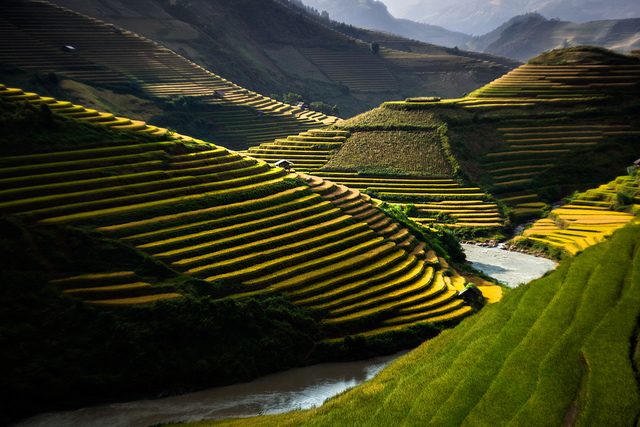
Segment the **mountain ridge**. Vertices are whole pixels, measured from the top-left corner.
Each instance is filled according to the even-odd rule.
[[[463,46],[471,50],[509,57],[520,60],[525,61],[549,50],[580,45],[593,45],[615,50],[622,53],[628,53],[633,50],[640,48],[640,18],[617,20],[596,21],[581,24],[555,19],[548,19],[538,13],[530,13],[514,17],[493,31],[482,36],[475,37]]]
[[[640,47],[640,18],[635,17],[615,18],[605,12],[594,16],[587,22],[577,23],[572,21],[581,21],[579,12],[573,15],[566,13],[558,14],[564,18],[556,18],[552,11],[544,7],[533,7],[534,2],[520,9],[510,7],[511,17],[505,12],[499,15],[496,10],[483,16],[481,7],[462,9],[470,16],[461,16],[460,8],[449,7],[455,11],[450,12],[458,21],[466,23],[454,31],[434,22],[435,16],[420,20],[415,13],[402,18],[393,17],[383,2],[372,0],[359,1],[351,0],[346,2],[333,0],[306,0],[305,4],[321,9],[325,8],[332,19],[356,26],[384,31],[429,43],[450,47],[457,47],[478,52],[483,52],[525,61],[547,50],[578,45],[594,45],[627,53]],[[481,30],[475,30],[473,22],[491,17],[493,21],[486,23]],[[463,1],[459,1],[460,6],[468,4]],[[634,15],[640,17],[640,10]]]

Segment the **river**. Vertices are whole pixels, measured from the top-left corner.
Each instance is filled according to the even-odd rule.
[[[56,412],[41,414],[22,421],[16,426],[25,427],[43,426],[52,427],[85,426],[100,427],[135,427],[175,421],[189,421],[208,420],[233,417],[243,417],[284,412],[297,409],[306,409],[321,405],[325,400],[373,377],[392,360],[407,353],[403,352],[395,355],[375,358],[363,361],[323,364],[290,370],[265,376],[250,382],[215,388],[193,393],[153,400],[143,400],[90,407],[74,411]],[[515,287],[541,276],[547,271],[555,268],[556,262],[530,255],[493,248],[464,244],[463,248],[469,261],[475,267],[511,287]]]
[[[513,288],[537,278],[543,276],[547,271],[555,269],[557,263],[554,261],[528,254],[505,250],[500,247],[491,248],[478,246],[470,244],[462,244],[463,249],[469,262],[475,268],[503,283]]]
[[[385,366],[408,351],[389,356],[378,357],[363,361],[320,364],[302,368],[297,368],[265,376],[250,382],[215,388],[161,399],[136,401],[95,406],[73,411],[54,412],[41,414],[27,419],[15,425],[22,427],[46,426],[51,427],[85,426],[98,427],[135,427],[175,421],[188,421],[209,420],[233,417],[244,417],[285,412],[297,409],[307,409],[321,405],[325,400],[359,384],[375,376]]]

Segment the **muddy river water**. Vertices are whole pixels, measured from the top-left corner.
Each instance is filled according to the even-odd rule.
[[[499,246],[494,248],[482,247],[471,244],[462,244],[463,248],[467,257],[467,261],[471,262],[472,266],[499,281],[511,287],[516,287],[521,284],[525,283],[542,276],[548,271],[555,269],[557,262],[528,254],[504,250]]]
[[[238,384],[154,400],[143,400],[90,407],[74,411],[55,412],[38,415],[21,422],[18,426],[68,427],[73,426],[112,427],[146,426],[173,421],[193,421],[235,417],[243,417],[284,412],[297,409],[306,409],[321,405],[328,398],[334,396],[371,378],[391,361],[408,352],[403,352],[391,356],[379,357],[363,361],[321,364],[302,368],[298,368],[265,376],[251,382]]]
[[[233,417],[243,417],[284,412],[297,409],[306,409],[321,405],[325,400],[373,377],[385,366],[407,352],[392,355],[363,361],[325,364],[293,369],[259,378],[251,382],[222,387],[161,399],[109,404],[72,411],[45,413],[22,421],[18,426],[30,426],[65,427],[72,426],[113,427],[145,426],[174,421],[192,421]],[[463,248],[473,266],[502,282],[513,287],[541,276],[547,271],[555,268],[555,262],[529,255],[493,248],[487,248],[464,244]]]

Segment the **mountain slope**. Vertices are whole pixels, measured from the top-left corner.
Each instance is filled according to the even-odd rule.
[[[575,195],[570,202],[551,211],[548,218],[541,219],[537,221],[514,240],[519,247],[530,247],[540,242],[546,245],[559,248],[569,253],[574,254],[592,245],[602,241],[615,231],[634,219],[634,215],[640,214],[640,193],[638,189],[638,181],[637,172],[632,169],[632,175],[622,176],[611,182]]]
[[[472,90],[488,81],[485,73],[475,74],[479,69],[494,77],[507,71],[505,67],[474,61],[461,66],[458,60],[475,59],[462,52],[448,52],[453,60],[449,70],[432,73],[424,64],[420,69],[429,73],[430,79],[416,79],[416,70],[391,70],[385,59],[371,54],[366,65],[355,62],[351,58],[362,57],[370,53],[370,43],[362,43],[327,27],[327,25],[309,18],[307,11],[289,2],[287,6],[273,0],[247,1],[230,3],[219,0],[170,3],[162,0],[146,0],[132,5],[126,2],[55,0],[57,4],[77,10],[142,35],[160,43],[208,69],[246,88],[264,94],[300,93],[308,102],[319,101],[340,106],[341,116],[347,117],[374,107],[389,99],[401,99],[417,92],[422,95],[454,96]],[[377,71],[380,80],[388,79],[390,71],[395,83],[381,88],[364,87],[347,83],[349,78],[370,77],[372,69]],[[338,58],[331,62],[343,62],[340,72],[346,74],[345,78],[325,66],[318,56],[304,49],[324,49]],[[149,8],[164,11],[148,13]]]
[[[468,42],[471,36],[458,32],[449,31],[437,26],[405,19],[397,19],[389,13],[385,4],[381,2],[372,0],[363,1],[353,0],[344,1],[322,0],[305,0],[304,4],[320,11],[327,11],[332,20],[349,24],[354,26],[377,30],[402,36],[406,38],[448,47],[460,46]]]
[[[475,228],[500,226],[506,218],[500,216],[489,194],[512,206],[516,215],[537,215],[545,206],[576,190],[584,190],[602,181],[615,178],[617,170],[623,170],[637,158],[639,127],[637,115],[639,103],[638,94],[640,63],[635,56],[619,54],[596,47],[578,47],[557,50],[542,55],[462,99],[410,98],[403,102],[389,102],[376,109],[334,125],[335,129],[349,130],[351,137],[318,153],[319,147],[291,147],[295,140],[306,140],[302,135],[251,148],[249,154],[270,161],[288,157],[302,169],[347,185],[355,185],[384,200],[414,205],[410,215],[414,221],[426,224],[434,222],[455,228],[469,226]],[[338,152],[327,160],[331,149]]]
[[[587,249],[581,254],[562,263],[553,273],[516,289],[499,303],[464,322],[453,330],[425,343],[421,347],[387,367],[375,378],[328,401],[319,408],[261,417],[188,424],[193,426],[226,425],[294,426],[303,425],[501,425],[511,423],[519,425],[560,425],[564,424],[633,426],[640,412],[640,394],[638,390],[638,317],[640,310],[640,225],[635,224],[618,231],[607,241]]]
[[[457,160],[471,180],[515,209],[516,214],[533,214],[545,205],[540,202],[551,203],[576,190],[582,190],[617,177],[616,171],[624,170],[637,158],[638,136],[638,93],[640,62],[636,56],[619,54],[597,47],[578,47],[555,50],[544,54],[462,99],[440,101],[412,99],[399,103],[386,103],[383,107],[401,110],[423,110],[432,113],[448,124],[448,135]]]
[[[640,8],[637,2],[633,0],[615,0],[604,3],[598,0],[558,0],[554,1],[538,0],[518,0],[506,2],[483,0],[455,0],[445,3],[434,0],[402,0],[393,3],[392,12],[396,17],[410,19],[444,27],[449,30],[463,32],[467,34],[481,35],[491,31],[503,22],[524,13],[537,12],[549,18],[580,23],[599,20],[636,18],[640,16]]]
[[[0,162],[0,253],[7,262],[2,271],[0,354],[4,360],[2,386],[8,397],[0,415],[2,423],[36,412],[131,396],[143,396],[230,383],[297,365],[397,351],[401,347],[415,345],[474,312],[458,295],[467,282],[446,260],[462,262],[465,256],[450,233],[418,229],[393,208],[383,209],[361,192],[317,177],[299,175],[215,145],[124,118],[0,85],[0,117],[4,150]],[[358,334],[366,336],[355,348],[347,337]],[[337,138],[343,131],[317,131]]]
[[[545,51],[554,49],[579,45],[591,45],[603,47],[625,53],[640,48],[640,18],[620,20],[601,20],[579,24],[571,22],[556,20],[548,20],[538,13],[533,13],[513,18],[495,30],[483,36],[475,37],[463,46],[467,49],[500,55],[525,61],[536,56]]]

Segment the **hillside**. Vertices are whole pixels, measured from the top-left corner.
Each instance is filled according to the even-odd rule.
[[[398,18],[405,18],[440,26],[452,31],[459,31],[467,34],[478,35],[486,34],[513,17],[526,13],[537,12],[550,19],[556,19],[581,23],[602,20],[612,20],[630,18],[636,18],[640,16],[640,8],[635,0],[614,0],[604,3],[598,0],[557,0],[553,1],[541,0],[516,0],[508,2],[503,2],[468,0],[455,0],[445,3],[435,0],[394,0],[389,6],[391,13]]]
[[[406,39],[417,40],[428,43],[448,47],[461,46],[470,40],[471,36],[462,32],[453,32],[437,26],[405,19],[398,19],[391,15],[384,3],[372,0],[363,1],[353,0],[344,1],[324,0],[304,0],[304,4],[322,12],[326,12],[333,21],[344,23],[357,27],[371,29],[401,36]]]
[[[475,37],[462,46],[467,49],[504,56],[525,61],[549,50],[580,45],[589,45],[598,46],[624,53],[640,48],[640,18],[600,20],[583,23],[577,23],[556,19],[549,20],[537,13],[532,13],[514,17],[496,29],[484,35]]]
[[[465,98],[432,102],[417,98],[383,104],[386,110],[430,112],[447,125],[447,133],[454,156],[469,180],[513,207],[517,215],[536,214],[545,204],[554,202],[576,190],[585,190],[614,178],[637,158],[639,129],[638,116],[638,76],[640,61],[636,56],[622,55],[596,47],[579,47],[556,50],[542,55],[486,86],[471,93]]]
[[[291,106],[240,87],[151,41],[132,33],[45,2],[37,1],[8,1],[0,5],[4,43],[0,48],[0,62],[6,64],[2,69],[3,81],[8,84],[25,83],[33,90],[57,97],[62,94],[66,99],[77,103],[86,100],[94,102],[102,109],[115,113],[133,103],[146,104],[146,111],[154,109],[158,112],[146,120],[164,127],[176,127],[182,132],[193,131],[209,140],[223,141],[232,148],[242,148],[248,143],[262,141],[334,122],[337,118]]]
[[[0,115],[4,153],[0,160],[0,205],[3,259],[11,260],[2,270],[2,330],[0,346],[5,365],[1,385],[6,395],[2,422],[36,412],[126,397],[140,397],[230,383],[292,366],[323,361],[366,357],[416,345],[474,312],[483,302],[470,305],[457,296],[468,284],[456,266],[465,260],[458,243],[449,232],[424,230],[407,220],[400,209],[378,203],[359,191],[317,177],[289,172],[215,145],[132,120],[0,85]],[[343,131],[317,131],[319,135],[338,137]]]
[[[425,343],[413,352],[390,365],[375,378],[328,401],[319,408],[257,418],[194,423],[189,426],[222,425],[264,426],[337,425],[397,425],[408,424],[431,425],[601,425],[632,426],[636,424],[640,410],[637,373],[640,356],[638,345],[638,317],[640,313],[640,225],[635,224],[619,230],[607,241],[586,249],[579,255],[563,262],[554,272],[516,289],[502,300],[463,322],[457,327]]]
[[[500,234],[506,220],[503,210],[489,194],[463,179],[460,166],[452,155],[446,123],[431,111],[410,110],[404,111],[385,107],[381,107],[333,126],[339,133],[340,137],[329,137],[330,131],[319,133],[304,133],[248,149],[246,154],[271,163],[284,159],[293,162],[294,168],[364,192],[383,201],[400,204],[413,222],[427,226],[439,225],[453,229],[458,236],[481,238],[495,237]]]
[[[617,177],[614,181],[586,191],[572,195],[569,202],[551,211],[548,217],[537,221],[513,241],[519,247],[532,247],[541,246],[546,247],[548,252],[559,249],[570,254],[575,254],[588,247],[604,240],[616,230],[623,227],[630,221],[639,221],[635,218],[640,214],[640,193],[638,184],[640,178],[634,168],[630,167],[630,175]]]
[[[272,0],[226,2],[221,0],[182,2],[147,0],[136,2],[107,2],[103,0],[80,1],[74,0],[56,0],[55,3],[94,17],[153,40],[207,69],[251,91],[278,98],[290,92],[300,94],[309,102],[324,102],[330,106],[338,105],[342,117],[349,117],[376,107],[383,101],[415,95],[454,97],[477,88],[512,68],[498,63],[484,62],[461,52],[447,54],[452,61],[447,70],[431,71],[427,64],[420,64],[420,73],[428,73],[429,79],[416,79],[416,70],[393,69],[385,58],[372,54],[369,43],[363,43],[328,26],[329,22],[312,19],[304,9],[297,8],[291,3],[285,4]]]
[[[457,235],[474,238],[495,233],[497,229],[512,222],[511,212],[521,219],[539,215],[546,206],[577,190],[583,191],[614,178],[637,158],[640,131],[638,79],[640,61],[636,56],[619,54],[597,47],[579,47],[556,50],[544,54],[463,98],[447,100],[431,97],[413,97],[401,102],[387,102],[380,107],[337,124],[333,128],[350,132],[348,138],[326,141],[303,134],[249,148],[248,155],[272,162],[284,158],[293,162],[296,168],[357,188],[383,200],[404,204],[411,219],[422,224],[436,223],[456,229]]]

